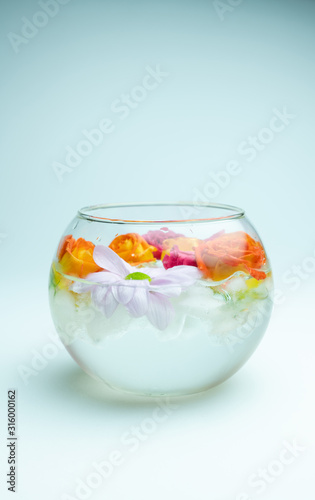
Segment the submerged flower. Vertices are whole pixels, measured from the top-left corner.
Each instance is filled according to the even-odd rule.
[[[175,238],[169,238],[165,240],[163,246],[163,250],[166,252],[172,248],[176,245],[180,251],[182,251],[189,252],[194,250],[198,245],[198,244],[202,241],[196,238],[184,237],[177,237]]]
[[[164,250],[162,254],[161,258],[163,262],[163,266],[167,269],[175,266],[182,265],[186,265],[198,267],[196,259],[195,251],[196,247],[203,241],[195,238],[181,237],[171,238],[164,241]],[[205,241],[209,241],[219,236],[225,232],[221,231],[204,240]]]
[[[197,267],[196,257],[194,252],[190,251],[183,251],[179,250],[178,246],[176,244],[169,252],[169,254],[165,253],[163,260],[163,265],[165,269],[168,269],[180,265],[194,266]]]
[[[266,273],[258,270],[266,263],[266,256],[261,243],[255,240],[245,232],[239,231],[238,232],[221,234],[216,237],[203,242],[195,250],[198,267],[203,272],[205,276],[215,281],[219,281],[227,278],[238,271],[242,271],[250,275],[257,280],[266,279]]]
[[[159,230],[155,230],[149,231],[142,236],[147,242],[148,244],[152,245],[157,249],[152,253],[156,259],[160,259],[164,248],[163,244],[165,240],[172,238],[183,237],[183,235],[172,231],[167,228],[162,228]]]
[[[99,245],[95,247],[93,256],[95,261],[103,270],[99,272],[88,275],[86,279],[89,283],[74,283],[70,288],[77,293],[90,291],[92,299],[97,307],[108,317],[112,316],[119,304],[124,305],[132,317],[140,317],[145,315],[156,328],[163,330],[167,327],[173,316],[174,312],[170,297],[178,297],[183,290],[194,284],[197,279],[201,277],[201,273],[197,268],[188,266],[180,266],[167,270],[163,268],[143,268],[135,272],[134,268],[122,259],[113,251],[105,246]]]
[[[60,243],[57,252],[58,262],[59,260],[58,270],[69,275],[81,278],[85,278],[88,274],[96,272],[101,269],[95,262],[93,259],[93,253],[95,245],[93,243],[82,238],[74,239],[72,235],[67,235]]]
[[[183,237],[178,237],[176,238],[170,238],[165,240],[163,244],[163,252],[161,256],[161,260],[163,261],[163,266],[167,269],[179,265],[188,265],[197,267],[194,249],[201,241],[195,238]]]
[[[109,248],[113,250],[117,254],[125,261],[133,265],[137,265],[146,262],[155,261],[154,253],[157,249],[153,246],[149,245],[143,237],[136,233],[129,233],[127,234],[118,236],[110,243]]]

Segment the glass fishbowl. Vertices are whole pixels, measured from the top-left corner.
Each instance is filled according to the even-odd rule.
[[[191,394],[209,389],[230,377],[245,363],[257,347],[265,332],[271,315],[273,282],[270,264],[266,251],[256,231],[246,217],[243,210],[232,206],[215,204],[169,203],[128,204],[91,206],[81,209],[62,235],[51,268],[49,286],[50,307],[56,329],[65,347],[82,369],[111,388],[147,396],[175,396]]]

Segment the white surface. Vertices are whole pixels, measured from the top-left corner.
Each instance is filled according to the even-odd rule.
[[[64,498],[63,493],[74,494],[77,478],[84,480],[94,471],[92,463],[108,459],[114,449],[121,453],[124,463],[116,468],[88,498],[121,500],[127,498],[151,499],[168,498],[199,498],[234,499],[245,490],[253,498],[284,499],[311,498],[314,492],[312,473],[314,461],[314,407],[312,399],[314,383],[314,329],[306,308],[310,305],[308,290],[304,289],[297,298],[275,308],[273,318],[267,333],[259,348],[242,370],[227,382],[209,392],[186,399],[174,399],[175,409],[171,409],[163,422],[158,423],[153,433],[142,443],[136,437],[139,447],[134,452],[132,443],[122,444],[122,435],[131,432],[131,426],[141,426],[149,431],[157,404],[154,400],[125,400],[117,393],[109,391],[83,373],[63,348],[40,370],[23,380],[19,374],[23,366],[30,368],[35,353],[41,353],[52,342],[48,334],[53,334],[46,298],[35,294],[22,304],[17,315],[9,298],[4,301],[4,325],[7,338],[7,350],[1,361],[4,375],[1,379],[3,406],[7,387],[18,387],[18,466],[19,476],[17,497],[24,500],[42,498],[49,499]],[[282,442],[294,440],[305,448],[266,489],[264,495],[257,495],[257,490],[247,484],[249,477],[278,458],[284,446]],[[2,451],[1,471],[6,470],[4,446],[5,415],[1,419]]]
[[[20,33],[23,16],[30,19],[40,8],[36,1],[15,0],[2,7],[1,23],[2,95],[1,115],[3,119],[0,210],[1,348],[0,495],[5,500],[13,495],[5,489],[6,459],[6,393],[9,386],[18,388],[18,493],[13,497],[23,500],[59,500],[67,493],[74,496],[77,477],[84,481],[93,471],[92,462],[106,460],[114,449],[120,450],[125,462],[87,498],[95,500],[199,499],[236,500],[263,498],[270,500],[314,499],[314,426],[314,271],[308,258],[315,256],[314,221],[314,82],[315,2],[308,0],[254,0],[234,3],[221,22],[211,1],[92,1],[72,0],[15,54],[6,35],[10,32]],[[18,371],[49,343],[53,328],[48,308],[47,277],[51,258],[62,232],[80,206],[102,202],[193,199],[197,192],[207,192],[214,174],[225,169],[228,161],[237,160],[243,170],[210,200],[243,206],[262,237],[273,264],[277,287],[282,290],[284,303],[276,307],[266,338],[246,366],[228,382],[204,395],[177,402],[179,406],[133,454],[120,438],[133,426],[145,425],[156,409],[156,402],[125,402],[85,376],[62,348],[26,386]],[[102,118],[113,118],[116,129],[59,183],[50,165],[64,160],[66,146],[75,147],[83,139],[82,130],[96,128]],[[142,82],[149,65],[154,68],[158,63],[169,76],[124,120],[110,110],[113,102]],[[283,451],[283,441],[295,440],[307,447],[260,496],[246,481],[261,467],[269,466]],[[269,126],[271,118],[284,107],[296,117],[250,162],[237,151],[240,144]],[[293,266],[308,268],[298,278]]]

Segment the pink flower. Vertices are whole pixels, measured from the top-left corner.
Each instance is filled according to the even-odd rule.
[[[175,266],[184,265],[197,267],[197,261],[196,263],[195,253],[192,251],[183,251],[179,250],[178,246],[176,244],[171,250],[169,255],[165,254],[163,261],[163,265],[166,270]]]
[[[156,259],[160,259],[163,251],[163,244],[164,240],[172,238],[183,237],[184,235],[174,232],[165,227],[158,230],[152,231],[148,231],[143,237],[147,242],[150,245],[154,246],[157,250],[152,254]]]

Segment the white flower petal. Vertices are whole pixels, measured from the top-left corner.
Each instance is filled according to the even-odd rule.
[[[123,284],[119,284],[116,286],[112,286],[112,292],[115,298],[120,304],[124,305],[128,304],[134,295],[135,291],[135,287],[131,286],[125,281],[125,283]]]
[[[191,266],[181,265],[183,266],[175,266],[172,268],[166,270],[166,274],[164,275],[165,279],[170,279],[173,283],[177,282],[176,283],[184,287],[190,286],[195,283],[195,281],[201,277],[202,275],[201,271],[197,267]]]
[[[157,279],[156,279],[151,281],[150,286],[151,284],[150,289],[157,292],[167,296],[170,297],[178,297],[182,292],[182,288],[181,286],[168,281],[169,280]]]
[[[163,295],[159,293],[153,292],[149,292],[149,305],[147,313],[147,316],[149,320],[154,326],[160,330],[164,330],[170,322],[174,314],[174,310],[172,305],[169,299]]]
[[[115,311],[118,305],[118,303],[115,298],[113,294],[111,289],[109,288],[107,291],[101,304],[101,308],[107,318],[111,317]]]
[[[100,308],[102,308],[102,305],[106,292],[107,294],[108,288],[109,287],[94,285],[91,291],[91,297],[95,305],[96,305]]]
[[[122,279],[115,274],[106,271],[104,272],[89,273],[83,281],[76,281],[70,286],[70,290],[71,290],[77,293],[83,293],[93,289],[95,283],[100,283],[98,286],[110,284],[118,281]]]
[[[115,274],[111,272],[103,271],[99,271],[101,272],[91,273],[86,276],[85,280],[93,283],[108,284],[121,280],[121,278]]]
[[[162,267],[160,268],[146,267],[143,267],[139,268],[139,271],[146,274],[152,278],[152,279],[161,275],[161,271],[163,274],[165,271],[166,270]]]
[[[132,272],[133,268],[126,262],[122,259],[112,250],[110,248],[103,245],[97,245],[94,249],[93,256],[95,263],[102,268],[105,269],[122,277],[124,277]]]
[[[134,293],[133,297],[127,305],[126,307],[127,309],[133,317],[140,317],[146,314],[149,304],[149,293],[147,287],[142,287],[138,286],[134,288]]]

